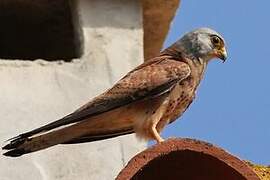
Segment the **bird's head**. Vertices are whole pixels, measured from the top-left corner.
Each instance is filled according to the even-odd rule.
[[[221,35],[215,31],[209,28],[199,28],[184,35],[180,40],[175,43],[175,45],[179,47],[183,50],[189,55],[196,56],[194,57],[199,58],[207,62],[212,59],[215,58],[220,58],[224,63],[227,57],[227,53],[225,45],[225,42]]]

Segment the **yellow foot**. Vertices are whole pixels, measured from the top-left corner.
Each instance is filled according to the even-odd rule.
[[[157,143],[161,143],[165,140],[159,136],[160,137],[156,137],[156,139]]]
[[[152,133],[154,137],[154,139],[158,142],[156,143],[160,143],[164,141],[164,140],[159,134],[154,126],[152,128]]]

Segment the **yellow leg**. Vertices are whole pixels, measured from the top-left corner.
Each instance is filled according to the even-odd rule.
[[[168,106],[169,102],[169,98],[167,97],[163,102],[161,105],[153,115],[152,114],[151,121],[151,133],[153,136],[153,138],[158,142],[156,143],[160,143],[164,141],[165,140],[161,137],[156,128],[157,125],[160,120],[165,112]]]
[[[151,128],[155,141],[156,139],[157,143],[160,143],[164,141],[164,140],[159,134],[156,129],[156,126],[152,126],[152,130]]]

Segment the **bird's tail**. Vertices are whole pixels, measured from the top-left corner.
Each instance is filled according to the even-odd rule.
[[[163,99],[164,98],[159,98],[155,99],[151,99],[144,101],[134,103],[106,112],[102,113],[98,115],[89,117],[82,120],[76,123],[63,123],[67,126],[62,126],[58,124],[59,121],[50,124],[36,129],[32,131],[22,134],[14,138],[10,139],[10,142],[5,146],[1,149],[8,150],[4,155],[14,157],[21,156],[21,155],[37,151],[59,144],[70,144],[77,143],[88,142],[105,139],[127,134],[132,133],[138,128],[134,128],[138,122],[142,122],[146,121],[153,111],[159,106]]]
[[[55,129],[28,137],[23,134],[11,139],[9,143],[1,149],[9,150],[3,154],[6,156],[17,157],[25,154],[37,151],[59,144],[66,144],[75,143],[88,142],[115,137],[121,135],[133,133],[133,120],[125,117],[121,115],[127,115],[128,112],[124,113],[121,109],[119,110],[110,112],[103,114],[99,116],[95,116],[85,120],[69,126],[61,128]]]

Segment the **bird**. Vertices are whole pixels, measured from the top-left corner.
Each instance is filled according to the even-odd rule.
[[[208,64],[212,59],[219,59],[225,62],[227,55],[226,47],[224,38],[217,32],[210,28],[203,27],[191,31],[187,33],[169,47],[161,51],[157,56],[146,61],[132,70],[109,89],[103,93],[97,96],[73,112],[58,120],[28,132],[19,135],[8,140],[2,149],[5,151],[3,155],[12,157],[16,157],[33,152],[48,148],[55,145],[62,144],[72,144],[89,142],[111,138],[132,133],[136,133],[137,137],[147,140],[155,140],[158,144],[164,141],[160,134],[165,126],[173,122],[181,116],[191,104],[195,97],[197,88],[204,76],[205,71]]]

